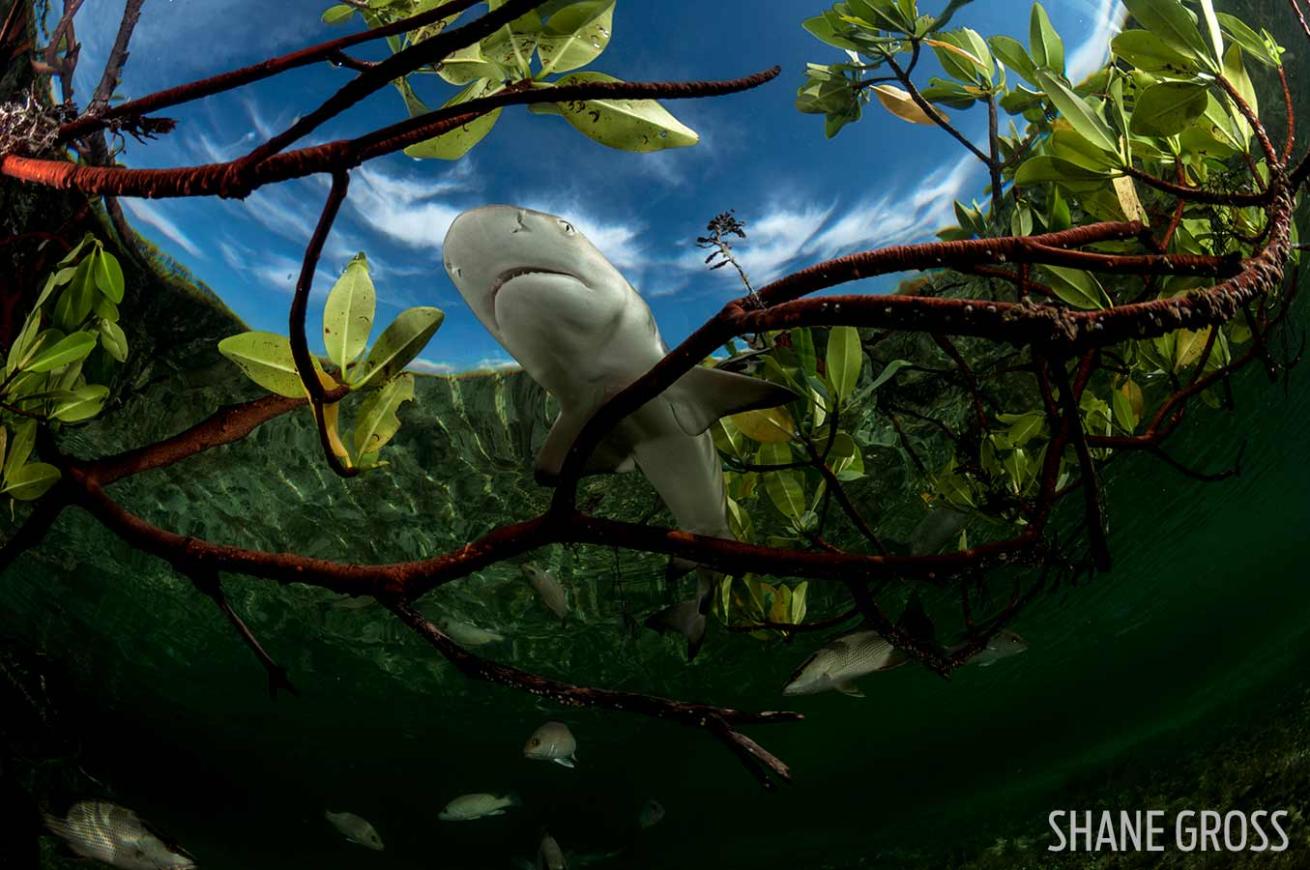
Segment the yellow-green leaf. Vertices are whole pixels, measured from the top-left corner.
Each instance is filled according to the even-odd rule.
[[[577,100],[555,104],[566,121],[591,139],[606,146],[630,152],[650,152],[693,145],[699,140],[698,134],[680,122],[655,100],[601,99],[584,101]],[[596,71],[569,74],[554,84],[558,87],[595,82],[619,82],[617,78]]]
[[[854,392],[863,366],[864,354],[858,329],[851,326],[841,326],[830,329],[826,353],[826,372],[839,400],[845,400]]]
[[[0,494],[6,494],[17,500],[31,501],[41,497],[60,479],[60,472],[55,466],[40,462],[25,464],[8,477]]]
[[[541,63],[541,77],[553,72],[566,72],[584,66],[597,58],[607,47],[611,38],[613,13],[617,0],[584,0],[567,6],[552,14],[537,41],[537,49]]]
[[[444,313],[434,307],[414,307],[401,312],[382,334],[371,349],[360,374],[353,386],[357,389],[380,385],[401,372],[423,349],[444,320]]]
[[[412,374],[404,373],[388,382],[383,388],[373,393],[362,403],[358,413],[354,434],[354,444],[357,455],[375,454],[392,439],[402,424],[397,415],[398,408],[405,402],[413,400],[415,395],[415,382]]]
[[[240,367],[251,380],[273,393],[291,398],[305,397],[305,391],[292,355],[289,339],[285,336],[259,331],[250,331],[226,338],[219,342],[218,348],[221,353]],[[317,373],[322,371],[316,358],[313,363]]]
[[[365,349],[372,326],[376,304],[376,293],[370,276],[368,260],[363,253],[359,253],[349,263],[329,293],[324,309],[323,328],[324,345],[330,360],[344,372]]]
[[[757,442],[764,444],[784,444],[792,439],[795,433],[795,424],[785,405],[772,408],[749,411],[733,415],[727,418],[740,433]]]
[[[96,334],[88,331],[78,331],[66,336],[38,352],[22,369],[32,372],[48,372],[84,359],[95,348],[97,341]]]

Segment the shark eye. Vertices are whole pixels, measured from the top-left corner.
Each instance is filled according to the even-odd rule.
[[[576,230],[572,224],[560,219],[559,224],[565,236],[573,236],[576,234]]]
[[[539,738],[533,737],[530,742],[530,745],[534,747],[539,746],[541,742]]]

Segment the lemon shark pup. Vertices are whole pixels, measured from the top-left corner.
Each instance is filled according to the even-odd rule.
[[[559,402],[561,411],[536,459],[536,477],[545,484],[556,479],[570,447],[584,424],[606,401],[651,369],[668,353],[649,307],[622,275],[568,220],[515,206],[493,205],[464,212],[452,223],[443,244],[444,268],[478,319],[524,370]],[[586,469],[590,472],[622,472],[640,469],[657,491],[681,530],[729,539],[721,465],[708,428],[723,415],[779,405],[796,398],[790,390],[763,380],[699,365],[622,422],[595,450]],[[655,618],[657,626],[686,634],[693,655],[703,633],[708,581],[703,576],[694,619],[686,619],[686,609]]]

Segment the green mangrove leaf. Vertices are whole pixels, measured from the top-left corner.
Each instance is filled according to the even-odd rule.
[[[1178,0],[1124,0],[1125,5],[1135,20],[1145,28],[1163,40],[1174,49],[1190,57],[1203,58],[1207,52],[1207,47],[1197,25],[1195,15]]]
[[[13,477],[14,473],[26,463],[35,445],[37,426],[37,421],[29,418],[14,424],[14,431],[10,446],[9,453],[5,460],[3,472],[3,478],[7,482]]]
[[[798,471],[789,469],[768,472],[764,474],[765,489],[776,508],[785,516],[798,522],[807,510],[802,476]],[[757,454],[757,462],[762,465],[783,465],[793,461],[790,446],[784,443],[763,443]]]
[[[692,146],[699,141],[698,134],[680,122],[657,102],[652,100],[604,99],[584,101],[578,100],[556,104],[565,120],[593,141],[616,149],[633,152],[652,152],[668,148]],[[581,72],[568,75],[556,82],[556,86],[594,82],[620,82],[614,77],[600,72]]]
[[[360,407],[354,432],[354,443],[356,454],[362,457],[368,454],[377,454],[392,438],[400,428],[401,422],[397,415],[398,408],[405,402],[415,398],[415,382],[412,374],[403,373],[366,398]]]
[[[8,352],[6,374],[21,370],[37,349],[37,338],[40,333],[41,315],[39,308],[33,310],[29,315],[21,331]]]
[[[1042,183],[1093,182],[1101,181],[1109,177],[1108,172],[1094,170],[1081,166],[1063,158],[1045,155],[1028,158],[1016,171],[1015,182],[1022,187]]]
[[[322,13],[321,20],[326,24],[331,25],[343,23],[349,19],[355,12],[355,7],[342,3],[331,6]]]
[[[113,359],[121,363],[126,361],[128,354],[128,344],[126,336],[121,327],[115,322],[107,319],[101,318],[99,322],[100,338],[100,344]]]
[[[371,350],[352,388],[359,389],[379,386],[401,372],[423,349],[444,320],[444,312],[432,307],[415,307],[403,310],[381,335]]]
[[[219,342],[218,348],[221,353],[241,368],[252,381],[271,392],[290,398],[303,398],[306,394],[293,358],[290,343],[287,337],[268,332],[250,331],[226,338]],[[313,364],[316,372],[322,372],[318,362],[315,358]]]
[[[48,491],[60,478],[60,472],[55,466],[40,462],[27,464],[15,469],[12,475],[6,475],[4,487],[0,490],[0,494],[6,494],[17,500],[26,501],[38,499]]]
[[[1134,433],[1140,421],[1143,408],[1143,396],[1141,388],[1131,379],[1126,379],[1122,385],[1112,393],[1112,407],[1115,420],[1127,433]]]
[[[1030,18],[1030,31],[1029,35],[1031,55],[1037,67],[1047,69],[1062,74],[1065,68],[1064,48],[1063,41],[1053,26],[1045,10],[1040,3],[1034,3]]]
[[[463,86],[479,80],[499,81],[504,78],[504,72],[483,55],[480,42],[452,52],[437,65],[437,74],[448,83]]]
[[[60,421],[71,423],[91,419],[99,414],[109,394],[108,386],[90,384],[72,389],[71,395],[57,404],[52,415]]]
[[[96,334],[89,331],[78,331],[66,336],[41,350],[22,369],[32,372],[48,372],[82,360],[93,350],[97,342]]]
[[[1198,67],[1195,57],[1179,51],[1155,34],[1145,30],[1131,29],[1121,32],[1112,39],[1111,44],[1113,53],[1139,69],[1147,72],[1183,75],[1194,73]]]
[[[1073,127],[1077,132],[1101,150],[1117,153],[1117,135],[1093,108],[1081,97],[1076,94],[1062,79],[1044,70],[1038,70],[1037,75],[1042,88],[1060,113]]]
[[[841,326],[830,329],[826,353],[826,372],[839,400],[844,401],[854,392],[863,366],[864,354],[858,329],[851,326]]]
[[[567,6],[551,15],[538,39],[537,49],[541,64],[540,75],[577,69],[595,60],[607,47],[611,38],[613,13],[617,0],[584,0]]]
[[[1257,93],[1243,62],[1242,49],[1238,44],[1234,43],[1228,50],[1223,58],[1223,74],[1251,109],[1254,114],[1259,115],[1259,105]],[[1243,123],[1246,123],[1243,115]]]
[[[125,285],[122,269],[116,257],[102,248],[98,248],[91,256],[92,262],[92,271],[95,284],[104,295],[116,304],[121,303],[124,297]]]
[[[1150,136],[1169,136],[1178,134],[1204,114],[1207,103],[1207,88],[1199,83],[1166,81],[1150,86],[1139,95],[1131,115],[1130,129],[1133,133]]]
[[[757,442],[764,444],[784,444],[794,437],[796,429],[792,416],[785,406],[743,412],[724,418],[731,422],[741,434]]]
[[[997,35],[989,38],[988,42],[993,54],[1030,84],[1039,87],[1036,77],[1037,64],[1020,42],[1014,38],[1004,35]]]
[[[329,359],[345,373],[348,367],[366,348],[376,308],[376,296],[367,258],[361,251],[352,259],[330,291],[325,304],[323,323],[324,343]]]
[[[1221,63],[1225,52],[1223,37],[1221,27],[1216,15],[1213,0],[1200,0],[1202,11],[1215,61]]]
[[[77,266],[68,266],[53,272],[47,280],[41,293],[38,297],[33,307],[34,311],[41,308],[57,288],[67,285],[79,271]]]
[[[831,46],[848,51],[858,51],[862,46],[843,35],[844,30],[839,30],[828,12],[805,20],[802,24],[803,29],[819,40]]]
[[[1174,371],[1179,372],[1195,364],[1199,359],[1210,337],[1213,327],[1208,327],[1203,330],[1191,330],[1183,329],[1177,331],[1174,346]]]
[[[1086,271],[1056,266],[1044,266],[1052,276],[1051,288],[1060,299],[1073,306],[1082,309],[1102,309],[1110,306],[1110,300],[1094,275]]]
[[[456,128],[405,148],[404,152],[407,156],[418,159],[455,160],[461,158],[488,134],[498,121],[503,109],[497,108]],[[489,96],[501,90],[502,86],[487,79],[479,79],[447,101],[445,107],[455,106],[480,97]]]
[[[80,326],[90,312],[96,294],[92,270],[94,257],[88,256],[81,261],[74,276],[57,299],[53,313],[54,321],[66,330],[73,330]]]
[[[1276,67],[1281,66],[1281,50],[1270,40],[1258,34],[1241,20],[1230,14],[1218,12],[1217,17],[1223,29],[1234,42],[1240,45],[1245,52],[1267,66]]]

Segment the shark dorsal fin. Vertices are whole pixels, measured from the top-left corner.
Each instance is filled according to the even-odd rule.
[[[669,401],[679,426],[685,434],[695,436],[704,432],[718,419],[727,415],[782,405],[797,398],[796,394],[786,387],[753,377],[698,365],[673,384],[663,396]]]

